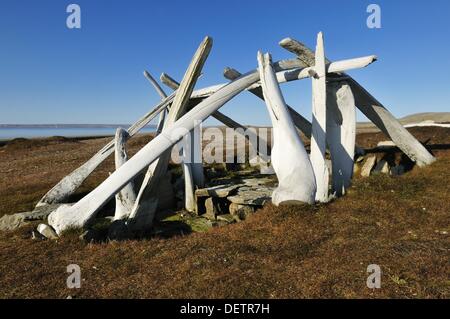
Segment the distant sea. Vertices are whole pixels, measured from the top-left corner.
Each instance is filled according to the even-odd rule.
[[[56,136],[71,137],[80,137],[103,136],[114,135],[117,128],[120,127],[127,129],[130,125],[62,125],[0,125],[0,140],[9,140],[17,138],[36,138]],[[155,131],[155,126],[147,126],[141,130],[140,133],[150,133]]]

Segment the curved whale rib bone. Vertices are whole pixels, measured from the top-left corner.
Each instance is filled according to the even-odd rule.
[[[97,187],[69,209],[57,209],[49,215],[49,224],[60,234],[67,229],[85,227],[94,219],[98,210],[102,208],[108,200],[141,171],[158,158],[168,149],[176,143],[184,136],[186,131],[190,131],[197,125],[235,96],[260,79],[256,70],[246,74],[224,86],[218,90],[212,95],[203,101],[165,130],[164,130],[131,158]]]

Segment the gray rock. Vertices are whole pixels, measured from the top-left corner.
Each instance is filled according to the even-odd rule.
[[[5,215],[0,218],[0,231],[11,231],[26,225],[29,224],[30,221],[45,220],[51,212],[55,210],[59,207],[63,205],[73,205],[71,204],[52,204],[50,205],[44,205],[36,207],[33,211],[25,212],[18,213],[10,215]]]
[[[267,202],[271,200],[271,195],[274,189],[273,187],[265,186],[260,186],[258,187],[242,187],[238,189],[238,193],[236,195],[227,197],[230,202],[237,204],[246,205],[250,205],[263,206]]]
[[[4,216],[0,218],[0,230],[3,231],[9,231],[14,230],[20,227],[27,225],[29,223],[25,220],[26,214],[28,214],[32,212],[27,212],[25,213],[18,213],[11,215],[4,215]]]
[[[372,155],[368,157],[363,165],[362,169],[361,170],[361,176],[363,177],[369,177],[372,170],[376,163],[376,156],[374,155]]]
[[[39,224],[37,227],[37,231],[43,236],[48,239],[57,239],[58,237],[58,236],[54,230],[49,226],[45,224]]]
[[[247,217],[249,215],[253,213],[254,213],[254,207],[249,205],[242,205],[234,203],[231,203],[229,207],[229,210],[230,214],[235,216],[242,220],[245,220]]]
[[[374,173],[390,174],[389,173],[389,165],[387,161],[385,160],[380,160],[377,164],[374,169]]]
[[[234,185],[219,185],[211,187],[201,189],[197,189],[195,192],[196,197],[217,197],[222,198],[226,197],[240,186],[242,186],[242,184],[236,184]]]
[[[216,216],[219,212],[215,203],[212,197],[206,199],[205,204],[206,213],[203,216],[208,219],[213,220],[217,219],[216,218]]]

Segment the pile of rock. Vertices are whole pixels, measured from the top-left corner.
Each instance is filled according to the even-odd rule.
[[[361,177],[367,177],[373,174],[386,174],[394,176],[398,176],[404,174],[407,169],[406,165],[402,163],[402,159],[395,145],[392,141],[383,141],[378,143],[377,147],[371,150],[365,155],[359,155],[355,161],[354,168],[354,174],[360,173]]]
[[[197,214],[210,220],[235,221],[245,220],[247,216],[263,206],[267,202],[271,200],[272,193],[275,188],[274,179],[270,177],[258,177],[254,176],[236,180],[222,179],[216,180],[212,186],[196,190],[195,194],[196,200],[196,210]]]

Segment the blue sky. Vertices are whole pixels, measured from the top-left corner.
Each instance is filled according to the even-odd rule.
[[[194,1],[52,0],[29,1],[17,0],[0,0],[0,123],[15,124],[76,123],[132,123],[160,100],[141,73],[147,68],[155,77],[164,71],[180,81],[196,48],[205,35],[213,36],[214,46],[196,88],[223,82],[222,69],[229,65],[245,72],[256,67],[256,51],[261,50],[271,52],[275,60],[291,57],[290,53],[279,47],[278,42],[289,35],[314,48],[317,31],[324,31],[326,56],[333,60],[376,54],[380,60],[365,69],[349,72],[358,80],[397,117],[417,112],[450,111],[450,21],[450,0],[420,1],[361,1],[357,0],[337,1],[263,1]],[[222,111],[244,124],[266,125],[270,123],[264,104],[249,93],[244,93],[223,107]],[[308,79],[287,84],[282,87],[286,101],[308,119],[311,115],[311,84]],[[71,3],[80,4],[82,28],[78,30],[66,28],[66,7]],[[382,29],[370,29],[366,27],[367,7],[371,2],[381,5]]]

